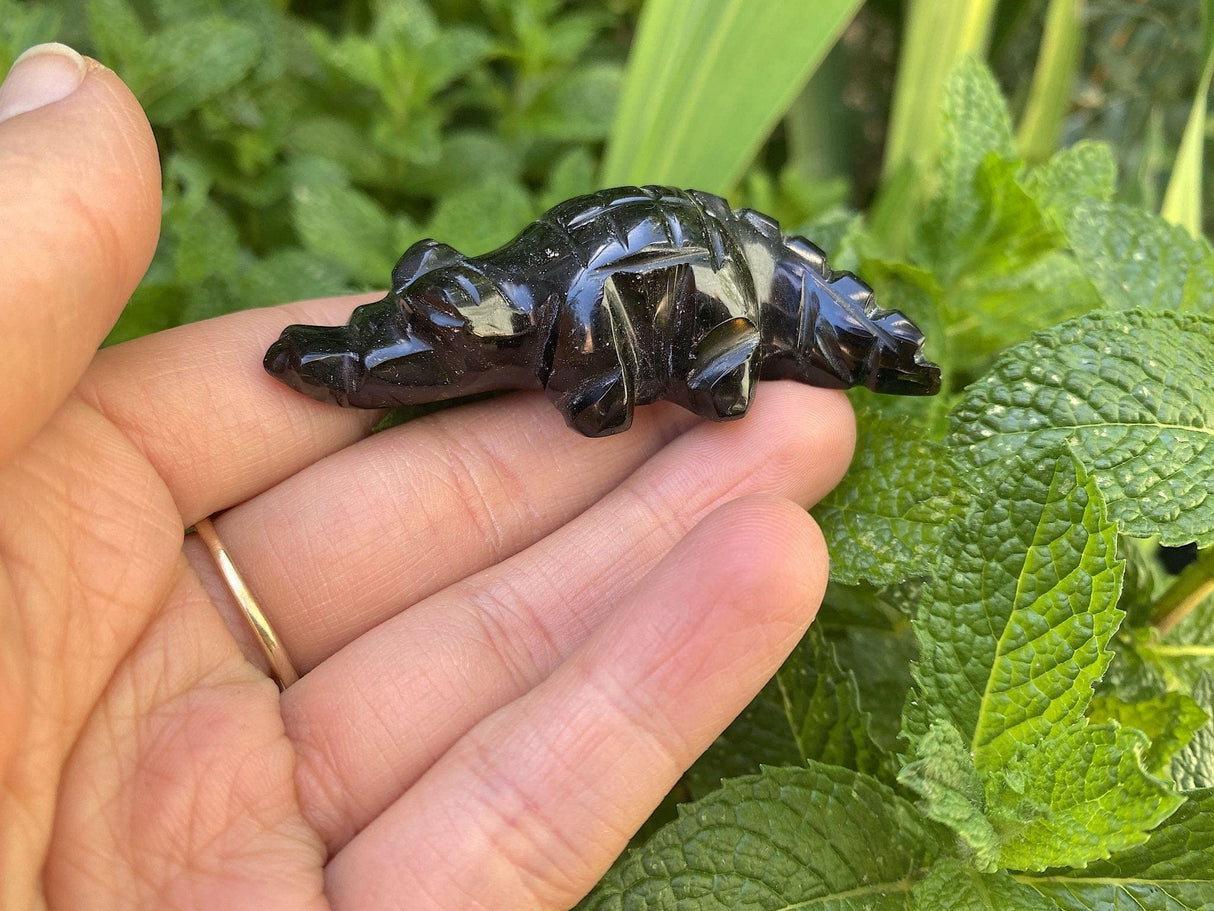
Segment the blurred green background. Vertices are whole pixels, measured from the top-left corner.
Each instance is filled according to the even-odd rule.
[[[278,0],[0,0],[0,68],[32,43],[63,39],[115,69],[139,95],[158,136],[164,172],[164,227],[154,263],[112,336],[112,341],[249,306],[382,287],[397,256],[415,239],[433,235],[472,255],[506,241],[539,212],[562,199],[609,183],[666,182],[696,186],[772,213],[791,231],[814,222],[821,245],[832,247],[853,211],[872,208],[873,229],[897,246],[899,214],[931,180],[938,88],[955,60],[967,53],[986,58],[1011,102],[1023,156],[1031,162],[1084,137],[1109,141],[1119,162],[1121,198],[1158,212],[1174,172],[1186,166],[1184,202],[1173,204],[1175,222],[1200,217],[1202,152],[1180,153],[1195,97],[1204,97],[1208,46],[1200,4],[1192,0],[932,3],[840,0],[607,0],[351,0],[339,3]],[[1206,132],[1204,108],[1194,120],[1201,138]]]

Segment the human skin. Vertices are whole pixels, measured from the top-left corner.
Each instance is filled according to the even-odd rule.
[[[340,323],[361,298],[317,300],[247,311],[96,350],[153,256],[160,211],[159,167],[152,134],[136,100],[112,71],[61,51],[23,58],[0,93],[0,365],[6,395],[0,398],[0,908],[566,909],[590,889],[681,773],[760,689],[812,621],[827,577],[826,547],[806,509],[840,480],[852,454],[854,419],[844,395],[787,382],[765,383],[745,420],[715,425],[666,404],[642,408],[628,434],[590,441],[568,430],[542,394],[525,393],[454,408],[370,437],[375,414],[327,407],[290,391],[263,374],[260,355],[287,323]],[[216,528],[304,677],[279,695],[205,549],[182,530],[215,513]]]

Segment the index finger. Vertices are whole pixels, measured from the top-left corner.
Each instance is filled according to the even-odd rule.
[[[261,365],[264,352],[285,325],[292,323],[344,323],[354,306],[381,296],[368,294],[315,300],[235,313],[150,335],[100,351],[77,389],[80,395],[124,431],[141,450],[172,492],[185,526],[260,493],[312,463],[368,434],[383,412],[329,407],[292,391],[268,376]]]

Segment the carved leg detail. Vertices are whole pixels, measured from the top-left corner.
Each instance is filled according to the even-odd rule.
[[[632,425],[635,392],[620,353],[618,333],[613,314],[601,305],[603,290],[600,284],[575,293],[562,309],[553,328],[552,359],[546,385],[549,397],[561,412],[569,426],[586,436],[599,437],[625,431]]]
[[[738,317],[715,327],[699,342],[687,379],[689,405],[694,412],[708,418],[724,420],[740,417],[749,409],[757,378],[756,353],[759,347],[760,337],[757,327],[749,319]]]
[[[555,398],[554,403],[562,413],[568,425],[587,437],[602,437],[627,430],[632,424],[633,410],[625,377],[618,371],[612,375],[585,382],[579,387],[565,392]]]

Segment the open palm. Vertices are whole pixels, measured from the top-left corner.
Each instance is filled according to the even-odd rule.
[[[368,437],[373,415],[320,406],[264,376],[259,355],[287,322],[341,323],[357,300],[322,300],[241,313],[95,351],[152,256],[160,217],[159,172],[152,134],[135,100],[113,73],[94,64],[71,94],[53,90],[54,80],[75,78],[72,59],[45,53],[22,61],[0,95],[0,368],[0,766],[0,906],[7,908],[567,908],[590,888],[677,777],[758,690],[811,621],[826,577],[826,550],[805,508],[838,481],[851,455],[852,417],[843,395],[784,383],[766,384],[744,422],[709,425],[669,405],[642,409],[628,434],[592,441],[570,432],[542,395],[522,394],[462,407]],[[217,511],[216,527],[304,677],[280,696],[246,641],[238,612],[202,546],[182,530]]]

